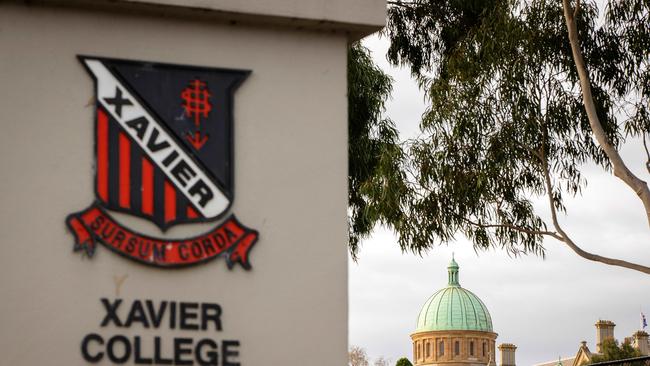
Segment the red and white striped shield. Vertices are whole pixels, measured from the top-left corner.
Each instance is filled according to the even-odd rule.
[[[97,239],[113,249],[123,252],[137,247],[144,253],[139,260],[150,263],[175,264],[188,256],[190,246],[195,261],[200,261],[221,251],[234,251],[237,242],[248,236],[249,247],[256,241],[257,233],[244,228],[232,217],[213,231],[214,237],[203,237],[194,244],[144,237],[119,226],[109,215],[107,210],[121,212],[145,218],[164,230],[175,224],[217,220],[229,211],[234,197],[233,170],[233,93],[248,75],[250,71],[165,64],[80,56],[80,60],[95,81],[96,115],[95,122],[95,188],[96,202],[92,210],[72,215],[67,222],[77,236],[78,248],[83,238]],[[159,254],[167,248],[161,247],[155,252],[155,240],[161,245],[174,244],[175,252],[168,255],[179,258],[173,263],[167,263]],[[152,244],[145,250],[145,244],[151,239]],[[121,234],[109,232],[109,226]]]
[[[234,91],[247,75],[246,71],[186,67],[82,57],[82,61],[96,81],[96,195],[102,207],[147,218],[164,229],[174,224],[216,219],[228,210],[233,198],[232,171],[232,100]]]

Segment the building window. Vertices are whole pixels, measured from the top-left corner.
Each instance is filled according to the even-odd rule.
[[[430,350],[431,346],[430,342],[427,341],[426,346],[426,356],[427,358],[430,357],[430,352],[431,354]]]
[[[460,345],[459,341],[455,341],[454,346],[454,353],[456,356],[460,354]]]
[[[486,344],[487,343],[483,342],[482,349],[482,356],[485,357],[486,355]]]
[[[439,356],[443,356],[444,354],[444,341],[440,341],[439,345],[439,349],[438,354]]]
[[[417,348],[417,359],[421,358],[420,357],[421,351],[421,345],[422,344],[418,343]]]
[[[470,356],[474,356],[474,342],[472,341],[470,341],[470,348],[469,353],[470,351]]]

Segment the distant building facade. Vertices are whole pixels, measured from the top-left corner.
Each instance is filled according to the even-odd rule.
[[[552,361],[540,363],[533,366],[579,366],[587,364],[592,360],[593,356],[602,354],[602,343],[608,339],[615,339],[614,333],[615,323],[608,320],[600,320],[595,324],[596,330],[596,343],[594,353],[589,348],[586,341],[582,341],[575,356],[571,357],[561,358]],[[624,338],[624,342],[628,342],[643,355],[650,355],[650,349],[649,336],[647,332],[641,330],[636,332],[632,336]]]

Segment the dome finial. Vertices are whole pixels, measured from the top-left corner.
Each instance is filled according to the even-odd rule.
[[[460,286],[458,273],[459,271],[459,267],[454,258],[454,254],[452,252],[452,259],[447,268],[448,268],[448,286]]]

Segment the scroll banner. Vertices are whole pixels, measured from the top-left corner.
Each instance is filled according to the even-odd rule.
[[[121,255],[141,263],[161,267],[182,267],[205,262],[221,255],[225,255],[229,270],[238,262],[247,270],[251,268],[249,261],[249,251],[258,239],[258,233],[241,225],[236,218],[232,215],[219,225],[210,231],[199,236],[187,239],[175,239],[157,238],[140,234],[122,226],[114,220],[95,203],[84,211],[69,215],[66,221],[68,226],[75,236],[76,242],[74,246],[74,251],[85,251],[89,257],[93,255],[98,242]]]

